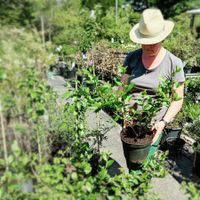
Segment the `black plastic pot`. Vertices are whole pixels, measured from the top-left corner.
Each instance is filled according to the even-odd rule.
[[[76,76],[76,68],[74,67],[73,69],[69,70],[67,70],[67,77],[66,78],[70,79],[74,79]]]
[[[151,145],[151,143],[143,145],[129,144],[121,140],[123,145],[123,149],[124,155],[126,159],[128,169],[131,170],[137,170],[141,168],[142,164],[142,162],[146,159],[150,149]]]
[[[66,68],[59,68],[59,75],[64,77],[66,72]]]
[[[200,177],[200,151],[195,151],[193,165],[193,173]]]
[[[200,73],[200,67],[198,66],[194,66],[196,67],[192,67],[191,73]]]
[[[169,138],[166,140],[167,144],[167,148],[169,151],[169,155],[172,156],[176,156],[180,155],[185,144],[185,141],[183,139],[179,138],[171,138],[173,137]]]
[[[186,74],[195,73],[200,73],[200,67],[199,66],[196,66],[192,67],[184,67],[184,71]]]
[[[184,67],[184,71],[186,74],[190,74],[192,69],[192,67]]]
[[[172,138],[179,138],[182,130],[182,128],[167,128],[164,130],[164,134],[161,140],[160,144],[163,144],[167,139]]]

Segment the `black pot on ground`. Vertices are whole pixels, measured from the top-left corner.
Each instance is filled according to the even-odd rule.
[[[65,78],[69,77],[68,76],[68,71],[69,70],[65,69],[62,74],[61,76],[63,76]]]
[[[162,138],[160,144],[164,144],[162,143],[166,142],[167,139],[172,138],[179,138],[182,130],[182,128],[165,128],[163,137]]]
[[[192,67],[184,67],[184,71],[186,74],[195,73],[200,73],[200,67],[199,66],[196,66]]]
[[[66,68],[64,68],[60,67],[59,70],[59,75],[64,77],[66,73]]]
[[[65,78],[72,79],[76,77],[76,68],[75,67],[70,70],[67,70],[67,77]]]
[[[121,140],[123,145],[123,149],[124,155],[126,159],[127,166],[129,170],[137,170],[141,168],[142,167],[142,163],[147,157],[151,146],[151,142],[148,143],[143,145],[139,144],[131,144],[124,142],[122,136],[123,130],[121,133]]]
[[[200,151],[195,151],[193,165],[193,173],[200,177]]]
[[[179,138],[171,138],[173,137],[169,138],[166,140],[167,144],[167,148],[169,151],[169,155],[172,156],[176,156],[180,155],[185,144],[185,141],[183,139]]]

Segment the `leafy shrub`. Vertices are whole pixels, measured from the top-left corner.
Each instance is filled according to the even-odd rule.
[[[186,86],[186,100],[189,102],[197,103],[195,102],[198,100],[200,93],[200,77],[196,77],[196,78],[189,79]]]
[[[114,41],[118,43],[127,43],[129,40],[129,32],[131,28],[131,25],[129,24],[128,17],[125,13],[126,11],[125,11],[121,9],[119,12],[119,16],[116,22],[114,10],[113,8],[109,10],[105,16],[106,17],[103,17],[101,21],[102,25],[101,36],[102,40],[104,38],[110,41],[111,41],[112,37]],[[128,10],[127,12],[128,13]]]
[[[185,127],[186,129],[189,133],[192,138],[198,142],[200,142],[200,128],[199,130],[200,123],[200,119],[196,119],[198,120],[195,120],[191,123],[187,124]]]
[[[192,122],[198,119],[200,115],[200,105],[196,103],[192,103],[186,102],[183,107],[182,112],[184,116],[185,120],[185,121],[189,122]]]
[[[189,182],[190,183],[183,182],[182,184],[182,188],[184,189],[186,194],[189,195],[188,198],[190,200],[198,200],[200,198],[200,194],[199,189],[193,184],[195,183]]]
[[[164,1],[160,0],[148,0],[149,6],[157,7],[162,10],[163,13],[166,18],[178,15],[190,9],[192,9],[198,6],[199,6],[198,0],[189,1],[185,0],[172,0],[174,1],[168,0]]]
[[[150,187],[149,182],[152,177],[162,177],[166,172],[163,166],[164,160],[166,156],[162,154],[158,156],[157,160],[154,159],[149,162],[144,164],[142,171],[133,171],[129,174],[121,170],[120,174],[113,176],[111,176],[108,172],[109,167],[113,164],[113,161],[109,159],[109,154],[103,151],[99,156],[98,169],[95,175],[92,174],[93,166],[90,161],[91,155],[83,151],[78,158],[66,158],[60,151],[60,157],[55,157],[52,163],[38,164],[37,156],[33,155],[29,157],[21,151],[16,142],[12,146],[12,153],[9,157],[10,165],[9,171],[5,172],[0,179],[0,198],[9,200],[28,199],[42,199],[40,200],[60,198],[71,199],[110,199],[112,198],[119,199],[123,198],[130,199],[145,197]],[[24,191],[23,186],[31,178],[33,185],[32,185],[34,192],[30,193]],[[0,159],[0,166],[3,168],[4,164]],[[33,173],[28,170],[31,168]]]
[[[164,42],[164,46],[170,51],[178,57],[182,59],[184,63],[188,66],[195,66],[199,65],[199,45],[200,40],[196,40],[192,34],[191,33],[189,27],[189,16],[186,14],[182,14],[178,16],[176,16],[174,17],[175,25],[174,30]]]

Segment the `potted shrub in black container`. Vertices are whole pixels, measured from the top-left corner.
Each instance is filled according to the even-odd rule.
[[[67,78],[70,79],[74,79],[76,76],[76,71],[77,71],[75,67],[72,68],[67,70]]]
[[[118,97],[118,101],[111,103],[112,107],[111,108],[115,116],[115,118],[123,120],[123,127],[121,133],[121,140],[123,145],[124,153],[127,163],[129,169],[137,168],[146,158],[149,152],[154,135],[153,131],[151,129],[151,124],[152,120],[164,105],[169,105],[172,99],[170,95],[171,93],[171,82],[167,80],[163,81],[160,85],[157,91],[156,96],[157,97],[148,95],[146,91],[141,91],[137,98],[138,99],[133,100],[134,94],[131,92],[135,85],[131,83],[127,85],[115,80],[120,88],[116,93]]]
[[[101,109],[112,111],[111,113],[116,121],[123,121],[123,127],[120,135],[124,150],[124,154],[126,159],[128,168],[131,170],[132,166],[137,168],[146,158],[149,152],[154,135],[153,131],[151,130],[152,124],[151,126],[152,120],[161,109],[164,106],[169,106],[170,102],[179,99],[174,91],[173,91],[178,84],[176,84],[173,88],[170,80],[163,80],[159,86],[155,95],[154,96],[147,94],[147,91],[145,90],[139,93],[136,99],[133,92],[134,86],[133,82],[128,84],[123,82],[118,78],[114,78],[115,86],[112,88],[108,85],[97,91],[102,91],[101,95],[104,102],[101,105]],[[122,76],[125,70],[121,67]],[[117,87],[119,89],[113,89]],[[175,95],[170,95],[173,93]]]
[[[164,129],[164,133],[160,143],[160,150],[167,151],[165,150],[169,150],[169,155],[177,156],[181,154],[182,149],[185,143],[185,141],[181,138],[180,137],[182,130],[183,125],[182,124],[184,120],[184,117],[182,112],[180,112],[176,117],[173,122],[172,122]]]
[[[158,94],[156,98],[149,96],[144,90],[135,101],[133,105],[125,104],[123,109],[124,111],[123,116],[124,124],[123,128],[121,132],[121,138],[124,150],[124,154],[126,159],[128,168],[130,169],[138,166],[146,159],[149,152],[154,135],[153,131],[151,129],[151,122],[153,117],[155,117],[156,113],[160,110],[164,103],[169,103],[169,98],[164,98],[164,96]]]

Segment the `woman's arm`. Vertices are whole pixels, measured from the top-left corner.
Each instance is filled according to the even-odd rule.
[[[153,125],[152,130],[155,130],[155,136],[154,136],[152,144],[156,141],[163,130],[165,126],[164,120],[165,121],[168,123],[172,121],[180,110],[182,106],[183,102],[184,94],[184,83],[182,83],[179,87],[175,89],[175,91],[180,98],[181,96],[181,99],[177,101],[172,101],[169,107],[167,112],[164,117],[163,116],[164,121],[160,121]]]
[[[183,102],[184,94],[184,84],[181,84],[175,91],[177,94],[181,99],[177,101],[172,101],[170,106],[168,110],[163,119],[168,123],[174,120],[175,117],[180,110],[182,106]]]

